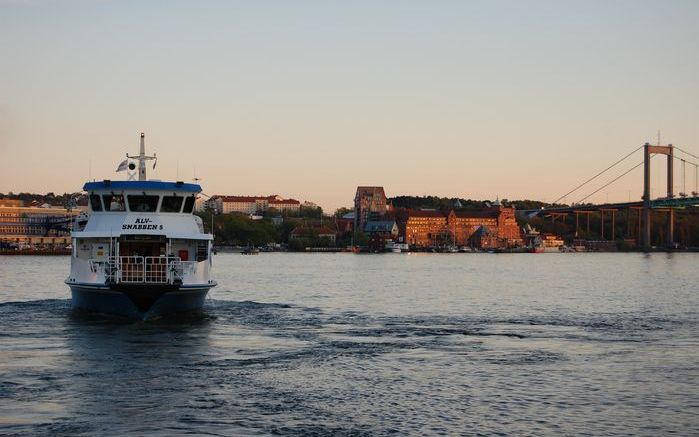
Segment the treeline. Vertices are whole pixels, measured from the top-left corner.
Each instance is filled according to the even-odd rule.
[[[244,246],[251,245],[260,246],[272,243],[287,243],[292,230],[298,226],[319,226],[321,218],[307,217],[285,217],[281,223],[275,224],[274,217],[265,217],[260,220],[253,220],[244,214],[233,213],[229,214],[213,215],[215,244]],[[204,223],[205,231],[210,232],[212,216],[209,212],[197,213]],[[326,224],[334,228],[334,223],[329,219],[324,219]]]
[[[72,199],[77,202],[78,205],[87,205],[87,196],[83,193],[70,193],[56,194],[52,192],[44,194],[29,193],[25,192],[17,193],[9,192],[8,194],[0,193],[0,199],[22,200],[27,207],[32,203],[37,204],[49,204],[53,206],[66,206]]]
[[[459,210],[476,210],[486,208],[495,204],[495,201],[485,200],[476,200],[452,197],[424,196],[396,196],[389,199],[389,203],[396,208],[427,209],[433,209],[443,211],[448,211],[452,209]],[[539,209],[543,207],[560,206],[568,206],[566,205],[552,204],[544,202],[532,200],[513,200],[503,199],[499,202],[507,206],[513,206],[518,210],[522,210]]]

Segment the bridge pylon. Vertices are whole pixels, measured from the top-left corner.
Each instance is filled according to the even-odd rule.
[[[672,143],[666,146],[658,145],[653,146],[646,142],[643,147],[644,153],[644,180],[643,203],[643,223],[642,246],[645,250],[650,250],[651,246],[651,171],[650,162],[653,154],[661,154],[667,156],[667,197],[670,199],[674,197],[673,188],[674,179],[673,169],[674,149]],[[674,211],[671,207],[669,214],[670,218],[668,222],[667,237],[668,246],[674,244]]]

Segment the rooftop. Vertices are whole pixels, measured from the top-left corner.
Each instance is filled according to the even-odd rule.
[[[365,232],[391,232],[396,225],[395,221],[392,220],[388,221],[368,221],[365,226]]]
[[[117,190],[134,190],[145,191],[152,190],[197,193],[202,192],[201,185],[181,182],[145,181],[115,181],[105,180],[98,182],[89,182],[84,185],[83,190],[88,191],[93,191],[98,190],[102,191]]]

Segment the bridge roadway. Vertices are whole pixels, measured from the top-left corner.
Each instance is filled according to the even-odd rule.
[[[567,207],[559,207],[543,208],[536,210],[522,210],[521,212],[530,217],[538,215],[546,215],[552,213],[573,213],[583,211],[598,211],[601,209],[614,209],[643,208],[645,202],[641,201],[636,201],[632,202],[614,203],[596,205],[592,204],[580,205],[575,205]],[[699,206],[699,197],[695,196],[691,197],[659,198],[651,201],[651,209],[670,208],[680,208],[690,206]]]

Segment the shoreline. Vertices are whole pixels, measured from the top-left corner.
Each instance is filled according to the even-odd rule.
[[[560,252],[545,252],[537,253],[517,251],[487,251],[456,253],[433,252],[427,251],[413,251],[402,253],[403,255],[408,254],[424,254],[447,255],[476,255],[483,254],[487,255],[496,254],[527,254],[531,255],[585,253],[589,254],[598,253],[695,253],[699,252],[699,248],[676,249],[654,248],[648,251],[640,250],[608,251],[598,250],[594,251]],[[50,250],[0,250],[0,256],[71,256],[71,250]],[[328,254],[345,253],[352,254],[352,252],[347,250],[330,248],[311,248],[310,250],[300,251],[279,251],[259,252],[262,253],[315,254],[330,253]],[[361,252],[360,255],[378,255],[389,254],[402,255],[396,253],[388,252]],[[217,253],[234,254],[240,254],[240,252],[232,250],[222,250]]]
[[[70,256],[73,252],[69,249],[52,249],[30,250],[0,250],[0,255],[17,256]]]

